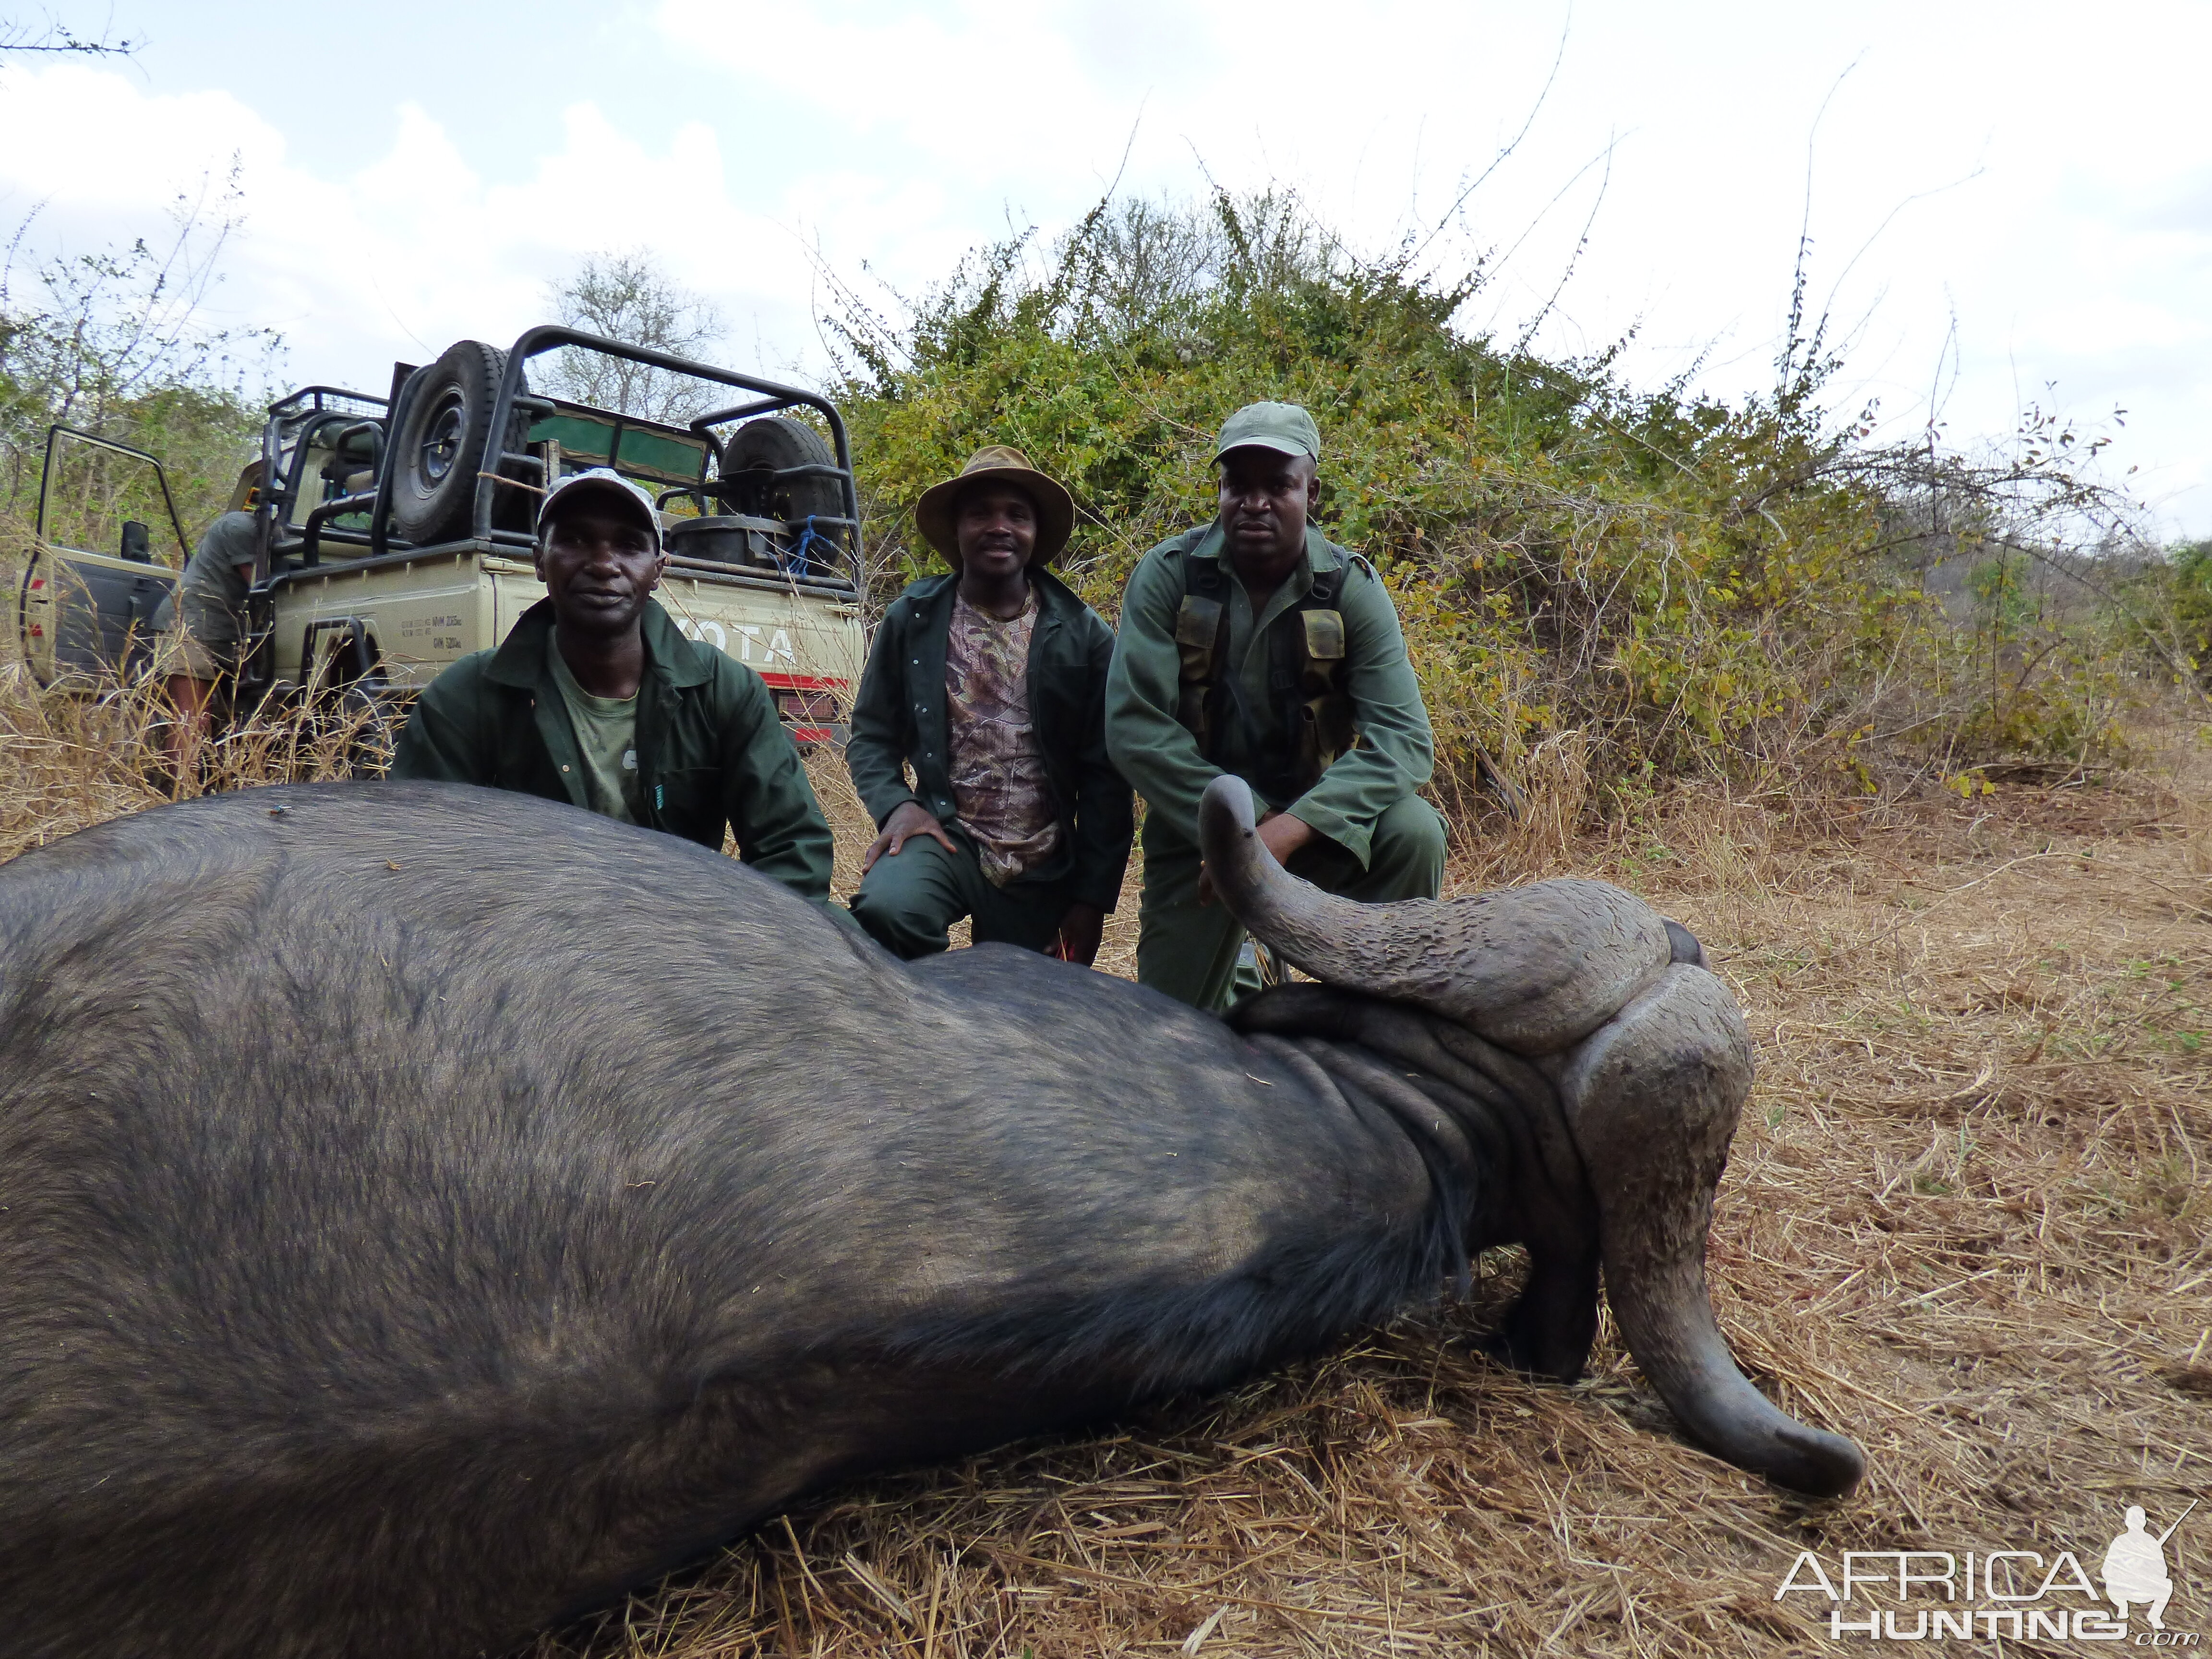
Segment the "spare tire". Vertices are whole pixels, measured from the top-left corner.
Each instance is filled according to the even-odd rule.
[[[834,466],[836,459],[830,445],[811,428],[788,416],[767,416],[747,422],[733,433],[724,447],[718,475],[719,490],[732,513],[781,520],[801,527],[810,517],[842,518],[846,507],[840,479],[823,472],[778,479],[776,473],[800,466]],[[815,534],[842,552],[849,547],[849,533],[842,524],[819,526]],[[830,574],[836,562],[821,550],[809,548],[807,564],[816,573]]]
[[[507,358],[504,351],[479,341],[464,340],[450,347],[416,381],[408,418],[392,448],[392,526],[397,535],[418,546],[464,538],[471,532],[477,486],[493,447],[490,430],[493,408]],[[532,518],[527,494],[520,489],[505,489],[495,501],[494,524],[499,527],[528,529]],[[522,418],[518,413],[499,449],[519,450],[522,445]]]

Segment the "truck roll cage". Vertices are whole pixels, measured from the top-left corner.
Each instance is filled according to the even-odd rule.
[[[303,523],[294,525],[300,494],[308,487],[307,460],[319,434],[327,427],[340,427],[331,447],[340,448],[356,434],[367,433],[370,439],[372,468],[380,471],[386,443],[387,399],[337,386],[319,384],[301,388],[269,406],[261,446],[264,475],[262,499],[263,542],[272,567],[276,551],[296,552],[307,568],[319,565],[322,538],[360,547],[371,544],[368,531],[332,528],[331,520],[366,510],[374,499],[373,491],[348,495],[315,505]]]
[[[518,411],[536,412],[551,405],[526,390],[528,362],[545,352],[570,346],[751,393],[750,398],[690,420],[689,429],[703,441],[697,478],[691,485],[668,491],[665,495],[690,495],[703,510],[716,489],[708,468],[719,470],[724,444],[713,428],[789,409],[805,408],[821,416],[830,429],[836,464],[801,465],[775,473],[776,478],[828,476],[837,479],[844,512],[836,515],[815,515],[811,523],[848,531],[857,544],[860,518],[847,428],[833,404],[819,394],[645,347],[631,345],[562,325],[546,325],[528,329],[510,347],[490,413],[489,431],[503,444]],[[540,455],[503,448],[488,453],[476,483],[469,538],[477,543],[524,550],[535,547],[535,535],[494,526],[497,489],[522,483],[541,490],[551,483]],[[372,497],[346,497],[325,504],[329,517],[370,507],[369,556],[378,558],[394,551],[389,525],[396,472],[392,446],[405,428],[427,368],[410,373],[388,408],[385,455]],[[620,471],[620,416],[606,464]],[[307,560],[313,562],[315,538],[312,529],[307,539]]]

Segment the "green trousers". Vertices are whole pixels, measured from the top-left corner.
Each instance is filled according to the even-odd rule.
[[[1197,848],[1159,828],[1159,819],[1148,817],[1144,836],[1144,884],[1139,908],[1139,981],[1201,1009],[1217,1012],[1228,1005],[1245,932],[1220,902],[1200,907],[1197,896],[1200,858]],[[1433,807],[1418,796],[1407,796],[1387,809],[1376,823],[1367,867],[1335,842],[1318,838],[1291,859],[1289,871],[1330,892],[1363,902],[1383,902],[1439,895],[1446,842],[1444,823]]]
[[[971,918],[974,943],[1006,942],[1042,952],[1051,945],[1071,902],[1066,881],[1017,881],[998,888],[984,876],[972,846],[957,830],[951,832],[961,850],[951,854],[929,836],[908,838],[897,854],[883,855],[866,873],[850,905],[852,914],[872,938],[908,961],[948,949],[950,926],[964,916]]]

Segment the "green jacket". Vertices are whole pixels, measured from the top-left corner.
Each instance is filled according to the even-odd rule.
[[[759,676],[711,647],[684,639],[659,604],[648,601],[641,621],[647,665],[636,708],[641,823],[720,850],[726,826],[734,830],[742,861],[818,904],[829,902],[833,841],[797,752]],[[398,743],[389,776],[477,783],[586,807],[583,768],[572,727],[546,659],[555,616],[549,599],[526,611],[501,646],[462,658],[441,672],[421,696]]]
[[[1061,825],[1060,852],[1020,882],[1066,880],[1073,902],[1114,910],[1133,837],[1133,794],[1107,755],[1103,714],[1107,671],[1115,646],[1112,632],[1066,586],[1045,570],[1032,568],[1039,603],[1026,674],[1030,713]],[[857,790],[879,828],[902,804],[915,800],[949,825],[955,817],[946,704],[946,649],[958,577],[948,574],[916,580],[891,605],[878,624],[852,713],[847,760]],[[904,769],[914,768],[915,785],[909,787]]]
[[[1147,830],[1195,845],[1198,802],[1206,785],[1224,769],[1246,777],[1291,759],[1290,734],[1283,732],[1268,694],[1268,628],[1312,588],[1315,574],[1350,564],[1338,605],[1346,630],[1345,688],[1352,701],[1358,745],[1338,757],[1311,788],[1294,800],[1271,800],[1367,864],[1373,825],[1383,811],[1425,784],[1434,769],[1431,726],[1389,595],[1370,565],[1307,526],[1305,564],[1294,569],[1255,617],[1242,581],[1229,581],[1229,662],[1260,726],[1261,755],[1243,754],[1233,732],[1221,767],[1202,757],[1195,737],[1177,720],[1181,660],[1176,640],[1176,618],[1186,588],[1185,562],[1222,557],[1223,539],[1218,524],[1197,528],[1150,550],[1139,562],[1124,593],[1118,639],[1107,684],[1107,740],[1114,762],[1147,803]]]

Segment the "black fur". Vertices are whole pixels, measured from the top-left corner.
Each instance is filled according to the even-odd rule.
[[[440,1656],[490,1650],[685,1559],[822,1484],[1093,1419],[1164,1390],[1214,1386],[1437,1292],[1477,1243],[1517,1226],[1529,1133],[1428,1077],[1459,1128],[1420,1132],[1420,1101],[1363,1086],[1348,1046],[1240,1033],[1133,984],[996,946],[905,967],[728,859],[540,800],[453,786],[392,785],[247,791],[116,821],[0,866],[0,1644],[23,1656]]]

